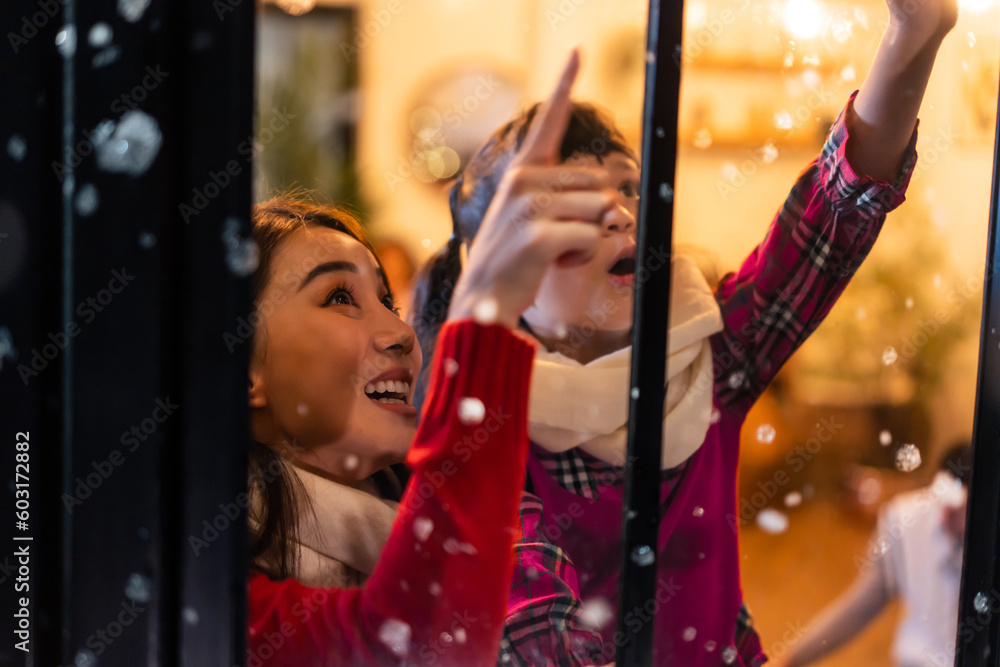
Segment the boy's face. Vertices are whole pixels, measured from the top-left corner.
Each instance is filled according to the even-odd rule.
[[[545,276],[534,304],[523,315],[533,332],[541,338],[560,341],[554,349],[573,357],[572,348],[588,346],[588,337],[622,334],[626,345],[632,324],[633,295],[636,266],[636,219],[638,210],[639,166],[623,153],[615,152],[603,157],[603,163],[593,156],[576,154],[566,163],[588,167],[604,167],[612,180],[605,186],[619,191],[620,201],[618,206],[606,213],[602,222],[603,233],[593,258],[585,264],[567,268],[551,267]]]

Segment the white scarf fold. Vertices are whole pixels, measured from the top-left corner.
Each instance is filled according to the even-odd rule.
[[[631,355],[630,346],[583,365],[557,352],[549,352],[540,345],[535,357],[532,376],[529,415],[529,435],[532,441],[551,452],[562,452],[575,447],[613,465],[625,465]],[[690,258],[674,257],[671,264],[671,290],[666,378],[668,385],[664,408],[662,469],[672,468],[683,462],[701,446],[710,424],[712,405],[713,373],[709,337],[723,328],[720,310],[703,275]]]
[[[297,550],[297,568],[291,575],[302,584],[313,587],[354,587],[362,585],[372,573],[379,556],[386,543],[398,510],[398,503],[330,480],[293,466],[292,468],[302,482],[307,498],[300,508],[297,539],[294,546]]]

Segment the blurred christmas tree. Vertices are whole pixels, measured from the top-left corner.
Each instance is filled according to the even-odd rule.
[[[957,343],[975,332],[981,309],[982,274],[973,266],[962,267],[961,273],[948,263],[943,236],[928,216],[929,202],[910,202],[890,215],[873,250],[824,322],[796,355],[791,381],[796,394],[805,402],[841,405],[926,403],[941,383],[949,355]]]
[[[294,187],[303,187],[362,213],[366,207],[360,193],[356,168],[357,54],[348,59],[341,50],[341,43],[351,44],[354,12],[346,9],[318,8],[301,16],[293,16],[269,6],[263,13],[260,32],[257,125],[258,168],[256,190],[258,199]],[[283,114],[295,116],[284,128],[274,131],[270,123]]]

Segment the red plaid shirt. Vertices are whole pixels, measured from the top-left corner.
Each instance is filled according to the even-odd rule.
[[[725,328],[711,338],[715,373],[714,402],[721,418],[711,426],[702,447],[682,465],[663,473],[657,590],[644,608],[627,611],[625,625],[656,622],[654,664],[696,665],[759,665],[767,661],[740,592],[737,521],[726,520],[736,515],[736,478],[740,428],[748,411],[792,353],[823,320],[873,246],[887,213],[900,204],[916,161],[915,130],[899,176],[892,184],[857,175],[846,160],[847,130],[843,111],[833,126],[820,156],[801,173],[763,239],[736,272],[726,275],[715,290]],[[602,665],[614,660],[617,646],[628,639],[616,631],[615,615],[599,629],[590,623],[582,601],[602,600],[616,616],[624,471],[574,449],[555,455],[533,445],[528,464],[528,488],[521,501],[522,538],[516,546],[517,560],[499,661],[502,665]]]

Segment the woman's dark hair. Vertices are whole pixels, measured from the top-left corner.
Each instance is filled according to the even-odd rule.
[[[939,465],[939,470],[948,472],[960,481],[967,489],[971,481],[972,468],[973,462],[973,453],[970,441],[959,441],[952,444],[945,453]]]
[[[276,579],[287,579],[295,572],[297,551],[293,547],[301,511],[311,509],[304,505],[305,496],[299,480],[290,468],[296,452],[293,447],[279,453],[265,444],[252,441],[249,453],[248,487],[251,499],[250,550],[252,567]],[[378,259],[358,220],[350,213],[335,206],[315,203],[303,191],[276,196],[253,207],[251,220],[252,236],[259,249],[259,263],[251,281],[254,300],[258,301],[272,278],[272,267],[274,255],[283,242],[294,232],[305,227],[324,227],[344,233],[360,242]]]
[[[428,375],[438,333],[447,316],[453,290],[461,271],[460,247],[463,241],[470,245],[477,233],[502,177],[526,138],[529,127],[540,106],[536,104],[495,131],[464,167],[450,191],[449,201],[453,226],[453,236],[423,267],[415,282],[411,311],[411,319],[423,352],[423,365],[415,396],[415,404],[420,407],[425,397]],[[638,162],[634,152],[609,116],[590,104],[573,102],[569,122],[560,147],[560,161],[565,161],[575,155],[590,155],[601,161],[609,154],[619,152]]]

